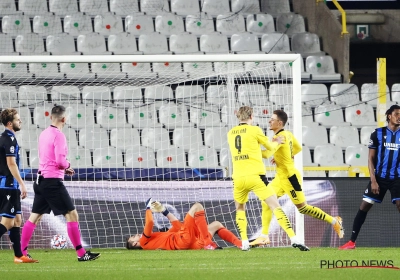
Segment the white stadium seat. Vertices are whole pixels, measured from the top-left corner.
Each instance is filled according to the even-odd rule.
[[[324,104],[316,107],[314,117],[315,115],[315,122],[319,123],[327,127],[337,125],[345,126],[349,126],[351,124],[347,122],[346,123],[344,122],[343,113],[342,107],[338,105],[332,104]]]
[[[50,124],[51,126],[51,121],[50,116],[51,118],[51,112],[53,105],[47,104],[44,105],[46,106],[41,105],[37,106],[34,107],[33,114],[34,124],[36,125],[40,128],[47,128]]]
[[[38,104],[44,104],[47,99],[47,91],[45,87],[43,86],[33,86],[28,85],[24,86],[20,86],[18,90],[18,94],[19,102],[22,105],[27,105],[31,108],[33,108]]]
[[[207,103],[217,105],[220,107],[228,102],[228,91],[226,86],[222,85],[209,85],[206,90],[206,95]]]
[[[125,78],[126,74],[121,72],[120,65],[120,63],[91,63],[92,74],[93,73],[97,74],[97,78],[101,77],[108,78],[117,78],[115,79],[121,78]]]
[[[352,124],[352,126],[360,127],[363,126],[376,126],[376,122],[375,120],[373,107],[371,105],[362,103],[354,106],[346,107],[345,110],[345,114],[346,122],[348,122]]]
[[[303,166],[317,166],[317,164],[312,162],[310,150],[307,146],[302,146],[302,150],[301,152],[303,160]]]
[[[54,35],[49,35],[46,40],[46,50],[53,55],[80,55],[80,53],[76,51],[74,37],[71,35],[67,33],[62,33]]]
[[[190,126],[189,120],[188,117],[187,107],[184,105],[177,105],[169,103],[170,104],[163,105],[160,107],[159,112],[159,117],[160,123],[164,125],[167,129],[178,127],[186,126]]]
[[[260,50],[259,45],[259,41],[257,35],[247,32],[242,32],[244,33],[233,34],[231,38],[231,51],[232,51],[239,54],[242,53],[252,53],[250,54],[258,53],[262,53]]]
[[[148,104],[154,104],[156,110],[160,110],[159,109],[163,104],[167,104],[170,100],[174,99],[172,88],[168,86],[152,86],[150,87],[146,87],[144,94],[145,103]]]
[[[93,150],[99,148],[104,148],[109,146],[109,139],[107,130],[103,128],[91,127],[86,127],[88,128],[84,128],[79,131],[79,145],[84,148]]]
[[[66,15],[64,19],[64,32],[68,33],[73,36],[77,36],[87,34],[89,34],[93,32],[92,22],[90,16],[79,12],[75,13],[74,13]]]
[[[29,69],[30,73],[34,74],[36,78],[40,77],[51,78],[62,78],[64,77],[63,73],[59,73],[59,71],[57,63],[29,63]]]
[[[245,23],[243,15],[239,13],[238,14],[232,13],[223,13],[225,14],[220,14],[217,16],[216,23],[216,31],[229,36],[233,35],[233,34],[245,32]]]
[[[155,31],[160,33],[166,35],[178,34],[184,32],[184,27],[183,18],[180,16],[173,14],[165,14],[161,15],[158,15],[155,20]]]
[[[215,148],[213,149],[220,150],[227,147],[228,145],[227,138],[227,134],[229,130],[227,127],[207,127],[204,132],[205,146]]]
[[[166,168],[185,168],[186,166],[186,158],[184,150],[181,148],[175,147],[171,147],[169,148],[165,148],[159,149],[155,152],[157,152],[157,167]]]
[[[31,78],[32,74],[28,72],[28,65],[25,63],[0,63],[0,72],[2,76],[2,79],[6,79],[13,78],[13,79],[18,78]]]
[[[320,43],[318,35],[313,33],[304,32],[302,33],[297,33],[293,35],[291,43],[292,49],[292,51],[296,53],[300,53],[303,57],[312,56],[321,56],[325,55],[325,52],[321,51]]]
[[[141,12],[143,12],[147,14],[148,15],[155,16],[166,13],[170,12],[169,4],[167,0],[141,0],[140,2],[140,6]]]
[[[155,168],[156,166],[156,161],[155,157],[154,150],[143,146],[141,146],[137,148],[128,148],[125,154],[125,163],[126,167],[131,168]]]
[[[253,106],[268,105],[273,105],[271,104],[273,103],[268,101],[267,91],[264,85],[260,84],[243,84],[238,86],[238,100],[241,104],[246,105],[253,107]]]
[[[258,0],[231,0],[231,4],[232,12],[235,13],[239,13],[239,12],[246,15],[249,14],[255,14],[260,13],[260,9],[259,2]]]
[[[330,143],[340,147],[344,149],[348,146],[354,145],[358,145],[359,143],[359,134],[357,128],[356,128],[352,126],[332,126],[329,133],[330,133]]]
[[[188,163],[189,167],[196,168],[217,168],[218,166],[218,157],[216,152],[215,149],[208,147],[201,147],[203,148],[191,149],[188,153]]]
[[[191,127],[192,128],[175,128],[173,134],[173,143],[175,147],[178,147],[184,149],[185,151],[189,151],[191,149],[197,149],[201,147],[203,147],[202,135],[200,129]]]
[[[60,63],[60,72],[66,74],[66,75],[68,79],[84,79],[85,81],[90,78],[94,78],[95,74],[90,72],[88,63]]]
[[[0,55],[19,55],[14,50],[13,40],[11,35],[5,34],[0,34],[0,40],[2,43],[2,47],[0,50]]]
[[[262,1],[261,4],[261,11],[272,15],[275,17],[279,16],[281,14],[292,12],[290,11],[290,7],[289,0],[269,0],[267,1]]]
[[[128,15],[125,19],[125,30],[131,34],[135,35],[136,36],[143,34],[151,33],[154,32],[154,25],[152,17],[148,15],[134,14],[136,15]]]
[[[22,54],[23,55],[45,55],[49,53],[46,53],[44,47],[43,38],[40,36],[36,34],[30,33],[22,35],[18,35],[15,40],[15,44],[16,52],[18,52]]]
[[[76,103],[74,104],[80,103],[80,91],[78,87],[79,86],[53,86],[50,92],[52,102],[55,103],[61,102],[62,105],[63,103],[65,107],[67,107],[66,105],[70,103]]]
[[[42,15],[38,15],[33,18],[33,32],[38,34],[42,36],[49,36],[47,35],[57,34],[62,32],[62,26],[60,17],[56,15],[50,14],[46,14]]]
[[[62,131],[64,134],[66,138],[68,147],[69,149],[74,148],[78,148],[78,144],[77,133],[75,129],[67,127],[64,127]]]
[[[275,67],[273,62],[261,62],[258,61],[254,62],[244,62],[245,67],[245,71],[249,73],[252,77],[268,77],[268,79],[278,79],[280,78],[280,74]],[[256,53],[264,53],[260,51],[261,52],[253,52]]]
[[[25,125],[25,129],[22,129],[15,134],[18,141],[19,146],[25,149],[26,150],[37,149],[38,147],[38,141],[40,134],[43,130],[44,129],[40,129],[34,128],[33,127],[27,128]],[[22,125],[23,125],[27,124],[23,122]],[[19,110],[20,114],[21,110]]]
[[[156,73],[152,72],[151,68],[150,63],[144,63],[131,62],[127,63],[121,63],[122,67],[122,72],[127,73],[128,77],[130,78],[134,77],[135,78],[152,78],[156,77]]]
[[[326,145],[320,144],[322,145],[317,145],[314,150],[314,162],[319,164],[321,166],[346,166],[343,162],[343,153],[341,148],[340,147],[333,144],[324,144]]]
[[[157,32],[152,32],[154,33],[143,34],[139,36],[139,51],[142,51],[144,55],[149,54],[171,54],[168,49],[167,39],[166,36]]]
[[[98,15],[100,14],[104,14],[108,12],[108,5],[107,0],[81,0],[79,1],[80,11],[92,16]]]
[[[122,168],[123,166],[123,162],[122,153],[119,149],[112,147],[109,147],[105,148],[96,148],[93,153],[93,165],[94,167],[103,168]]]
[[[15,36],[20,34],[24,34],[31,33],[31,26],[29,17],[26,15],[18,14],[14,14],[16,15],[4,15],[2,18],[2,32],[11,35]]]
[[[326,103],[328,100],[328,90],[325,84],[302,84],[301,87],[301,101],[308,105],[312,106],[319,105]]]
[[[88,127],[89,128],[93,127],[95,126],[94,117],[94,109],[92,106],[88,106],[84,104],[68,104],[70,105],[66,108],[67,124],[68,125],[73,128],[79,129]]]
[[[391,92],[391,99],[392,101],[398,103],[396,104],[400,104],[400,84],[398,83],[396,83],[392,85]]]
[[[84,86],[82,90],[82,98],[84,102],[91,103],[101,104],[104,102],[109,103],[111,100],[111,92],[109,87],[107,86]]]
[[[201,13],[189,14],[186,18],[185,24],[186,26],[186,31],[198,36],[204,34],[212,33],[215,31],[214,26],[213,17],[208,14],[203,12]]]
[[[175,92],[175,97],[178,103],[182,102],[191,105],[198,103],[203,104],[205,103],[205,96],[203,88],[199,85],[183,85],[181,86],[177,86]]]
[[[302,33],[306,31],[305,26],[305,22],[303,16],[299,14],[291,13],[284,13],[286,14],[281,14],[277,17],[276,24],[276,30],[283,33],[287,34],[291,39],[293,35],[298,33]]]
[[[171,0],[171,11],[172,13],[176,13],[178,15],[188,15],[200,12],[199,0]]]
[[[379,96],[385,95],[385,92],[379,92],[378,94],[379,88],[378,84],[374,83],[366,83],[361,85],[361,100],[370,104],[375,107],[377,106],[377,100]],[[386,84],[386,100],[390,102],[390,93],[389,88]]]
[[[160,78],[164,78],[169,79],[173,77],[178,79],[181,78],[186,78],[187,74],[182,71],[182,67],[181,63],[177,62],[178,63],[171,63],[167,61],[168,62],[155,62],[151,65],[153,65],[153,72],[157,73],[158,77]],[[167,54],[171,54],[170,52]]]
[[[140,106],[143,105],[143,99],[142,92],[141,88],[136,87],[132,86],[116,86],[113,91],[113,95],[114,103],[115,104],[122,107]]]
[[[169,131],[165,129],[160,127],[158,128],[150,128],[148,127],[143,129],[141,134],[142,146],[145,146],[151,148],[155,150],[163,148],[170,146]]]
[[[220,117],[219,110],[218,106],[208,105],[207,106],[203,105],[198,106],[194,105],[192,105],[190,109],[190,117],[191,123],[194,123],[199,128],[213,127],[217,126],[221,126],[222,124]]]
[[[308,56],[306,59],[306,72],[310,72],[312,82],[317,82],[319,83],[328,82],[332,83],[337,82],[341,82],[341,78],[340,74],[335,72],[333,60],[331,56]]]
[[[32,149],[28,151],[29,155],[29,164],[30,168],[34,169],[38,169],[39,167],[39,160],[38,149]]]
[[[76,0],[50,0],[49,3],[50,12],[60,16],[64,16],[69,14],[78,12],[78,5]]]
[[[362,145],[369,145],[370,141],[370,137],[373,132],[375,131],[376,127],[377,126],[363,126],[362,128],[361,126],[360,137],[361,141],[360,141]]]
[[[226,171],[225,177],[231,177],[232,175],[232,160],[229,148],[223,148],[220,153],[220,164]]]
[[[134,35],[130,33],[121,33],[117,34],[113,34],[108,37],[108,50],[114,54],[117,55],[128,55],[126,54],[137,55],[142,54],[142,52],[137,51],[137,46],[136,39]]]
[[[281,74],[282,78],[289,79],[293,78],[292,77],[292,69],[291,71],[292,63],[290,62],[277,62],[275,63],[276,67],[276,71]],[[299,59],[301,66],[300,65],[301,71],[301,80],[304,81],[310,81],[310,74],[305,72],[304,67],[304,60],[301,58]]]
[[[292,102],[292,85],[272,84],[271,84],[269,88],[268,93],[269,101],[273,102],[276,105],[282,105],[291,104]]]
[[[95,17],[94,22],[94,31],[99,33],[102,35],[106,35],[117,34],[123,32],[122,18],[119,16],[115,15],[112,13],[103,13],[105,14],[98,15]]]
[[[93,54],[102,55],[107,55],[112,53],[106,50],[106,45],[104,36],[97,33],[90,33],[83,35],[79,35],[77,39],[77,47],[78,51],[83,53],[85,55],[95,55]]]
[[[201,0],[200,4],[202,9],[201,11],[206,13],[212,16],[216,16],[221,14],[222,13],[226,13],[230,12],[230,9],[229,0]]]
[[[250,32],[257,35],[263,35],[261,34],[271,33],[275,32],[275,28],[274,21],[272,16],[268,14],[263,14],[258,13],[254,14],[249,14],[247,17],[246,22],[247,32]]]
[[[24,13],[24,15],[32,16],[40,14],[47,13],[48,12],[47,1],[45,0],[34,0],[36,1],[28,0],[19,0],[18,3],[18,10]]]
[[[228,40],[227,36],[216,32],[215,32],[211,34],[205,34],[201,35],[200,40],[200,49],[201,51],[207,53],[205,54],[223,53],[227,54],[229,53],[229,49]]]
[[[137,129],[127,128],[129,129],[121,128],[113,128],[110,133],[110,142],[111,146],[126,151],[124,150],[131,149],[139,149],[140,143],[140,137],[139,132]]]
[[[203,54],[203,53],[199,51],[199,47],[196,35],[188,33],[183,33],[179,34],[175,34],[171,35],[169,41],[170,47],[170,51],[174,53],[175,54]]]
[[[11,108],[18,107],[18,100],[17,91],[15,87],[16,86],[6,86],[0,85],[0,108]]]
[[[369,150],[367,146],[358,144],[359,145],[352,145],[347,147],[345,151],[345,160],[346,164],[348,164],[352,166],[367,166],[368,164],[368,158]]]
[[[341,106],[349,106],[354,105],[360,103],[360,99],[359,92],[357,85],[353,84],[349,83],[351,84],[332,84],[330,88],[330,100]]]
[[[137,128],[160,127],[161,126],[158,122],[157,117],[157,113],[155,105],[151,104],[148,104],[144,105],[131,108],[128,109],[128,123],[133,125],[136,129]]]
[[[273,54],[278,53],[289,53],[290,51],[289,38],[286,34],[282,33],[270,33],[262,35],[261,44],[261,50],[266,53],[269,54],[269,53]]]
[[[73,169],[86,168],[91,168],[92,166],[91,154],[89,149],[82,148],[80,147],[75,147],[77,148],[73,148],[69,149],[68,154],[68,159],[70,162],[71,166]]]
[[[127,123],[126,117],[125,110],[124,108],[116,108],[105,105],[102,106],[98,106],[96,110],[96,114],[97,124],[104,128],[110,129],[115,127],[119,128],[120,127],[132,127],[132,125]]]
[[[269,128],[269,122],[274,110],[280,109],[280,107],[276,106],[275,107],[272,103],[267,105],[263,105],[253,106],[253,113],[254,117],[253,118],[253,122],[254,124],[267,129]]]
[[[16,7],[15,2],[14,0],[4,0],[0,2],[0,14],[3,15],[7,15],[19,13],[16,11]]]
[[[303,126],[302,133],[302,143],[312,149],[317,145],[321,145],[328,144],[328,137],[326,128],[324,126],[320,126],[319,127],[317,123],[312,123],[305,126]]]
[[[110,11],[120,16],[126,16],[130,14],[137,13],[139,12],[139,4],[138,6],[139,1],[135,0],[111,0],[110,3]]]
[[[24,129],[22,130],[35,129],[37,128],[33,124],[31,111],[28,106],[22,106],[24,107],[19,107],[18,110],[19,115]],[[19,139],[18,137],[17,139]]]

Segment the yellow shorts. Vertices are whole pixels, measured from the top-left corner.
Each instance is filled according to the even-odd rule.
[[[245,204],[248,200],[248,195],[250,191],[253,191],[258,198],[262,201],[271,196],[275,194],[274,190],[268,185],[268,181],[264,175],[253,175],[249,176],[246,176],[233,179],[234,188],[233,190],[234,200],[241,204]]]
[[[270,182],[269,186],[271,186],[278,197],[278,198],[284,195],[285,194],[287,194],[294,204],[300,204],[306,202],[306,199],[301,187],[302,185],[301,177],[298,171],[295,174],[288,178],[283,179],[283,178],[276,177]]]

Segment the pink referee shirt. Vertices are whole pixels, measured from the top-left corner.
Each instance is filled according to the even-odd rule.
[[[66,158],[68,153],[67,143],[65,135],[55,126],[50,126],[42,132],[39,137],[39,170],[44,178],[59,178],[63,179],[65,171],[70,165]]]

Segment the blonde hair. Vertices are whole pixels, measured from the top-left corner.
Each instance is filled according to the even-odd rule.
[[[253,113],[253,109],[251,107],[247,106],[244,106],[240,107],[236,114],[236,115],[240,122],[241,121],[246,121],[250,119]]]

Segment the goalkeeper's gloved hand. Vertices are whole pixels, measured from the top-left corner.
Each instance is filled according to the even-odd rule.
[[[163,204],[158,201],[153,201],[151,204],[151,208],[153,212],[161,213],[165,216],[166,216],[170,213],[169,212]]]
[[[151,205],[153,201],[152,198],[149,198],[146,202],[146,210],[151,208]]]

